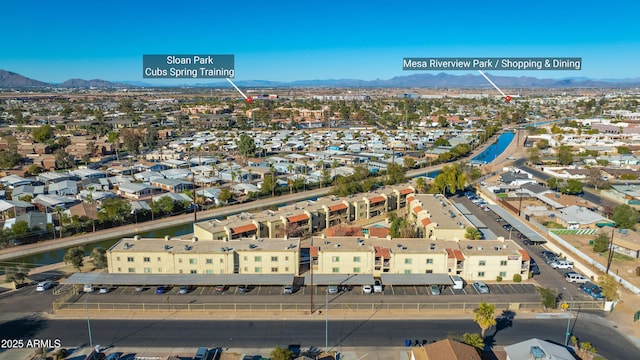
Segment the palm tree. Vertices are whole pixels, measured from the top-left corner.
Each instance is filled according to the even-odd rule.
[[[474,315],[474,321],[480,326],[481,330],[481,335],[484,339],[486,330],[492,326],[496,325],[495,312],[495,305],[486,303],[487,302],[480,302],[478,309],[475,310]]]
[[[57,214],[60,228],[59,233],[59,238],[62,238],[63,228],[63,222],[69,217],[64,213],[64,209],[59,206],[55,206],[57,207],[53,211]]]
[[[424,177],[420,177],[416,179],[416,186],[418,193],[422,193],[425,192],[427,184],[426,185],[426,181]]]
[[[91,207],[91,212],[92,212],[91,216],[93,232],[95,232],[95,209],[93,201],[93,192],[94,188],[93,186],[89,186],[87,189],[89,192],[86,197],[86,200],[90,203]]]

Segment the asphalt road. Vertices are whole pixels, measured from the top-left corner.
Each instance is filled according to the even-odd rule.
[[[154,348],[206,346],[228,348],[271,348],[277,345],[299,344],[303,348],[325,346],[325,320],[284,321],[280,320],[266,321],[210,320],[143,320],[139,321],[99,320],[90,321],[93,343],[105,346]],[[337,319],[330,316],[328,323],[328,345],[338,350],[342,347],[368,347],[403,346],[405,339],[432,341],[467,332],[479,332],[478,326],[471,320],[353,320]],[[60,339],[63,347],[79,346],[88,343],[87,320],[47,320],[31,317],[0,325],[0,339]],[[562,318],[532,319],[520,319],[516,317],[511,323],[505,322],[487,331],[491,345],[506,345],[536,337],[564,344],[567,320]],[[637,348],[623,336],[613,332],[613,328],[589,317],[579,315],[573,333],[582,341],[589,341],[597,348],[598,352],[609,359],[631,359],[637,357]]]

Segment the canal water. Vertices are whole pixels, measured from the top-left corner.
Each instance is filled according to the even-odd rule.
[[[483,164],[488,163],[492,161],[498,157],[509,145],[513,140],[515,136],[515,132],[505,132],[498,137],[497,141],[486,148],[483,152],[479,154],[470,161],[473,163],[478,163]]]

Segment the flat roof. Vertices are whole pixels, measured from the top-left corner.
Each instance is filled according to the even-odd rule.
[[[210,286],[223,285],[284,285],[293,284],[294,279],[294,275],[290,274],[180,274],[119,274],[97,273],[73,273],[66,281],[67,284],[120,285],[143,285],[151,286],[174,285],[188,285],[199,286],[206,285]]]
[[[384,285],[453,285],[453,281],[448,274],[381,274],[381,280]]]
[[[316,285],[374,285],[374,279],[372,274],[313,274],[313,284]],[[304,281],[305,285],[311,285],[311,276],[308,272],[305,276]]]

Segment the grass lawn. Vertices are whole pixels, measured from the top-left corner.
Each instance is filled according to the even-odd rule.
[[[548,228],[557,229],[563,229],[565,228],[561,225],[555,222],[551,221],[547,221],[542,225]]]

